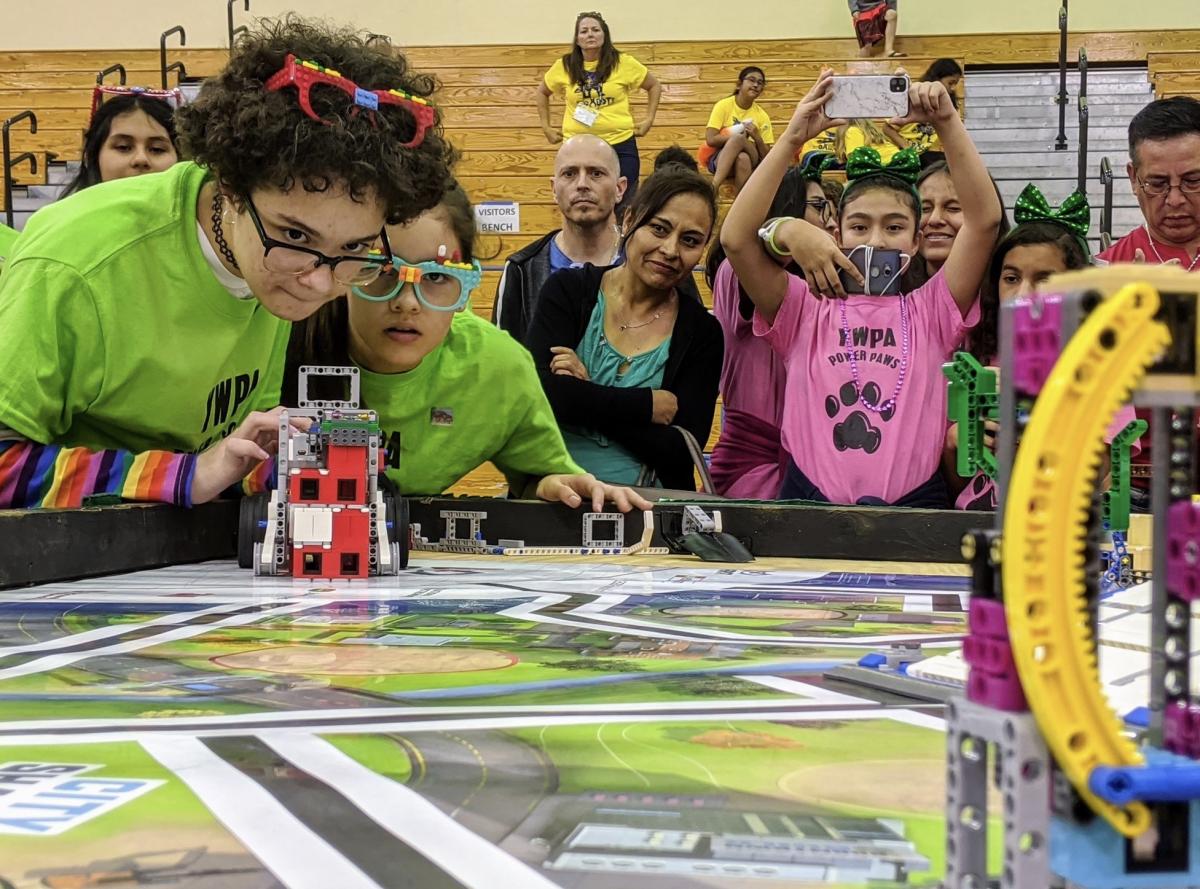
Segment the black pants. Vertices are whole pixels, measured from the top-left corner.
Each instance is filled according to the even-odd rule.
[[[620,174],[627,179],[627,186],[623,197],[617,206],[615,211],[618,222],[622,220],[624,210],[632,201],[638,189],[640,173],[640,159],[636,137],[631,137],[625,141],[612,146],[618,157]]]
[[[854,505],[867,506],[889,506],[934,509],[945,509],[950,507],[949,491],[940,467],[929,480],[901,497],[892,504],[875,497],[863,497],[858,499]],[[802,500],[826,503],[832,502],[802,473],[793,461],[789,462],[779,495],[780,500]]]

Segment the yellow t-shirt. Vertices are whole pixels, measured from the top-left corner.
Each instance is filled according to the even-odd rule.
[[[835,153],[837,137],[837,129],[833,128],[822,132],[805,143],[801,151],[801,156],[806,155],[814,150],[831,154]]]
[[[944,150],[937,134],[931,125],[912,123],[904,126],[898,131],[908,141],[910,146],[919,153],[923,153],[927,151],[940,152]]]
[[[629,54],[621,52],[618,64],[605,82],[597,82],[594,74],[599,62],[584,62],[585,80],[580,84],[572,84],[561,59],[557,60],[544,77],[545,86],[554,94],[564,97],[565,105],[562,129],[564,138],[586,133],[592,134],[615,146],[633,137],[634,122],[629,97],[632,92],[641,87],[648,73],[646,66]],[[597,115],[590,127],[575,117],[577,107]]]
[[[735,96],[730,95],[714,104],[707,126],[721,131],[736,124],[749,120],[753,121],[758,128],[764,142],[769,145],[775,142],[771,121],[767,113],[757,103],[753,103],[750,109],[744,109],[737,105]]]
[[[857,148],[867,144],[866,134],[860,127],[852,125],[847,128],[845,139],[845,149],[847,158]],[[900,149],[897,145],[885,138],[882,143],[871,145],[879,152],[881,160],[884,164],[888,163]]]

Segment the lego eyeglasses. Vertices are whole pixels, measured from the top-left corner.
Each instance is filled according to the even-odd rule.
[[[385,266],[385,257],[392,253],[384,228],[380,233],[384,250],[372,249],[357,256],[331,257],[313,249],[276,240],[267,235],[256,208],[251,199],[246,196],[246,207],[264,249],[263,265],[267,270],[276,273],[298,276],[314,270],[324,265],[328,265],[335,280],[344,285],[360,285],[370,283],[378,277]]]
[[[140,96],[165,102],[174,110],[178,110],[183,104],[182,92],[178,88],[166,90],[138,87],[98,85],[93,89],[91,108],[89,118],[89,128],[101,106],[108,98],[122,96]]]
[[[467,263],[445,260],[431,260],[413,264],[399,257],[393,256],[392,262],[383,267],[375,280],[365,285],[356,285],[353,289],[354,295],[372,302],[387,302],[399,296],[405,285],[411,285],[418,300],[425,307],[435,311],[455,311],[465,306],[472,291],[479,286],[482,276],[482,268],[477,260]]]
[[[364,108],[374,124],[374,114],[382,104],[402,107],[413,117],[415,124],[414,134],[410,140],[399,145],[404,148],[415,148],[422,143],[428,130],[436,122],[436,112],[433,106],[423,98],[401,90],[365,90],[333,69],[326,68],[314,62],[299,60],[292,54],[288,54],[283,68],[266,81],[264,88],[269,91],[276,91],[292,85],[297,88],[300,108],[311,118],[331,127],[333,122],[322,118],[311,105],[312,88],[319,85],[334,87],[352,98],[351,117]]]

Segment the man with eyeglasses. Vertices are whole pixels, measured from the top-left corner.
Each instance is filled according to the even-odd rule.
[[[1100,254],[1098,258],[1108,262],[1143,262],[1153,264],[1177,264],[1189,271],[1200,271],[1200,101],[1189,96],[1153,101],[1135,116],[1129,127],[1130,158],[1128,175],[1144,219],[1144,224]]]

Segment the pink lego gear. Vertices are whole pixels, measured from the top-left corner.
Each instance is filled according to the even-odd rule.
[[[297,86],[300,108],[311,118],[329,126],[333,124],[321,118],[311,106],[310,95],[312,87],[318,83],[335,87],[350,96],[354,103],[352,117],[361,108],[366,108],[374,125],[374,113],[381,103],[405,107],[413,117],[416,124],[416,131],[409,141],[399,145],[404,148],[415,148],[422,143],[427,131],[436,121],[436,109],[425,99],[401,90],[365,90],[335,70],[326,68],[312,61],[299,60],[289,52],[284,67],[265,82],[264,86],[267,91],[276,91],[288,86]]]

